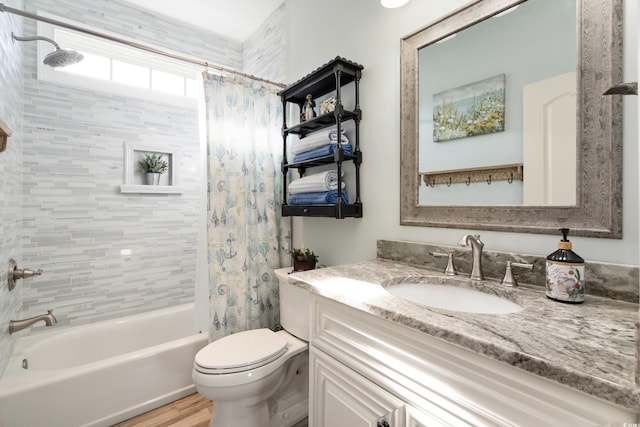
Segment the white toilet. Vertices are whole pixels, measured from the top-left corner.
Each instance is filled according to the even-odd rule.
[[[280,304],[280,318],[283,329],[277,332],[266,329],[251,330],[227,336],[209,344],[196,354],[192,378],[199,393],[214,402],[210,427],[292,427],[308,416],[308,384],[309,294],[307,290],[287,283],[291,267],[275,270],[279,282]]]

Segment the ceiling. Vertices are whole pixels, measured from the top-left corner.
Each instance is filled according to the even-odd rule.
[[[243,43],[258,28],[284,0],[184,0],[180,1],[172,0],[124,0],[124,1],[159,14],[165,15],[208,30]]]

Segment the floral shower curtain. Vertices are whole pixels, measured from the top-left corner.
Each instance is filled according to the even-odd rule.
[[[207,126],[208,200],[207,214],[209,281],[210,287],[210,341],[236,332],[275,325],[279,322],[279,306],[278,283],[272,270],[290,263],[288,252],[290,233],[289,221],[281,219],[282,181],[281,169],[282,151],[282,106],[275,90],[252,80],[212,75],[204,72],[204,80]]]

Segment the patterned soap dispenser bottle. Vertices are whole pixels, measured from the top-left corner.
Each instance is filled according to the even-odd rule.
[[[569,232],[569,228],[560,228],[563,238],[558,244],[558,250],[549,255],[546,259],[546,296],[554,300],[570,303],[581,303],[584,301],[585,289],[585,264],[584,259],[572,251],[572,243],[566,238]]]

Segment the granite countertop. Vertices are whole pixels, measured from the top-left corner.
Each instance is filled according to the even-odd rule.
[[[492,280],[476,282],[461,276],[450,279],[439,272],[399,262],[377,259],[363,262],[294,273],[289,277],[292,283],[309,289],[317,294],[374,315],[441,339],[619,405],[640,411],[640,390],[635,380],[638,363],[636,349],[636,322],[638,318],[638,304],[587,295],[583,304],[564,304],[545,298],[543,287],[522,285],[514,288],[507,288]],[[418,281],[428,276],[431,282],[449,283],[452,279],[461,286],[472,287],[510,299],[524,307],[522,311],[510,314],[474,314],[427,307],[398,298],[380,288],[392,283]]]

